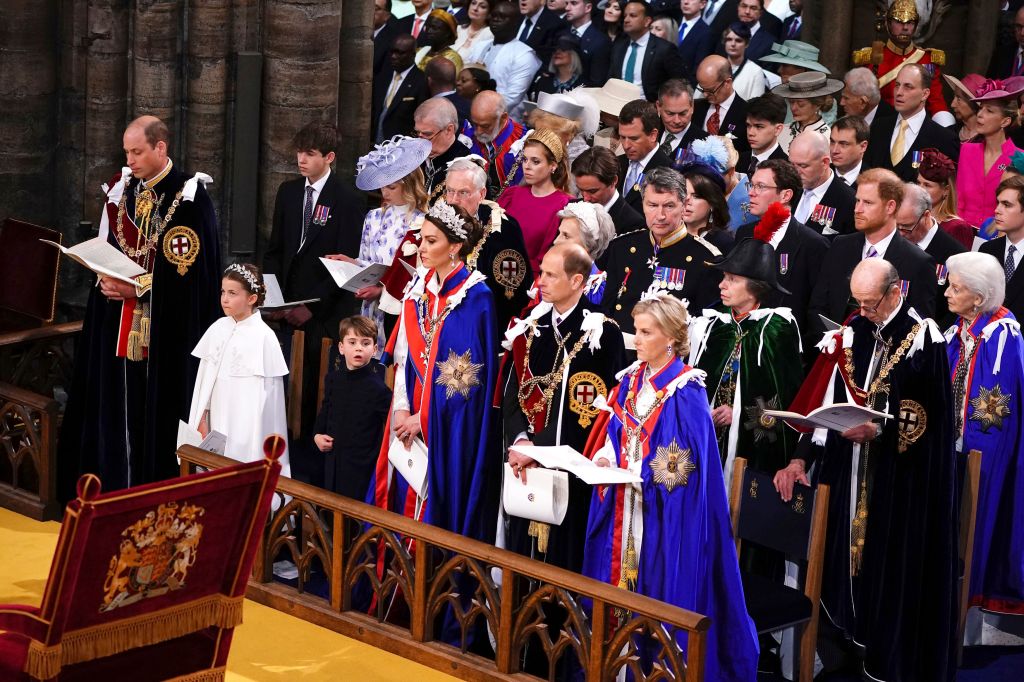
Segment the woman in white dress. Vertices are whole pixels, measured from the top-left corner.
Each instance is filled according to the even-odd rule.
[[[788,155],[790,142],[805,129],[819,132],[826,140],[830,140],[830,127],[824,118],[824,112],[833,107],[835,101],[834,96],[845,88],[843,81],[829,78],[823,73],[810,71],[794,75],[786,82],[772,89],[771,92],[786,99],[794,121],[784,129],[778,140],[780,146]]]
[[[380,190],[382,197],[382,207],[369,211],[364,220],[358,259],[365,263],[391,264],[401,243],[408,232],[419,230],[428,206],[428,198],[424,186],[424,175],[420,167],[430,154],[432,146],[430,140],[404,137],[397,137],[380,145],[357,161],[356,186],[363,191]],[[354,295],[362,301],[361,314],[376,321],[378,330],[378,348],[383,350],[387,340],[384,312],[379,306],[383,288],[380,284],[359,289]]]
[[[746,101],[764,94],[766,90],[766,78],[764,70],[757,64],[746,57],[746,52],[751,38],[750,29],[740,22],[734,22],[724,31],[722,39],[724,50],[729,61],[733,72],[733,86],[736,93]]]
[[[488,25],[488,20],[492,3],[491,0],[471,0],[468,7],[469,25],[458,27],[456,40],[452,47],[461,57],[465,65],[470,62],[469,56],[474,53],[481,54],[480,49],[482,45],[490,45],[493,41],[493,35]]]
[[[267,292],[258,266],[247,264],[233,264],[226,269],[222,277],[221,304],[225,316],[212,324],[191,353],[200,359],[188,423],[205,437],[213,430],[226,436],[225,455],[242,462],[258,461],[264,457],[263,442],[271,434],[287,435],[283,378],[288,369],[276,335],[256,311]],[[287,451],[280,459],[283,476],[291,476]]]

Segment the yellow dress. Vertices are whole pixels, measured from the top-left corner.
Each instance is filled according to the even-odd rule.
[[[454,64],[456,75],[463,70],[463,62],[461,56],[454,50],[449,47],[434,55],[429,54],[430,50],[429,46],[421,47],[416,56],[417,65],[420,70],[424,70],[426,65],[433,59],[439,57],[443,57],[448,59]]]

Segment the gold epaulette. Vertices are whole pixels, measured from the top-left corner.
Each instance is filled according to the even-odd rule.
[[[933,48],[927,48],[930,55],[931,63],[940,67],[945,66],[946,62],[946,56],[944,50]]]
[[[852,64],[859,67],[868,65],[871,61],[872,47],[866,47],[864,48],[853,51],[852,56]]]
[[[885,41],[874,41],[871,46],[871,52],[870,56],[871,64],[878,66],[883,62],[885,54]]]

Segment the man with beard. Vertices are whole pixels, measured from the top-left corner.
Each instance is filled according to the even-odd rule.
[[[934,79],[941,83],[939,67],[945,66],[946,57],[942,50],[920,48],[912,41],[920,20],[915,0],[894,0],[889,6],[886,16],[886,27],[889,38],[886,42],[877,41],[870,46],[854,51],[852,59],[853,66],[869,67],[878,77],[882,100],[894,106],[895,80],[901,68],[908,64],[918,64],[929,69]],[[952,126],[955,121],[943,97],[941,87],[936,87],[928,94],[927,109],[935,122],[943,126]]]
[[[470,148],[471,152],[483,158],[486,164],[487,179],[486,190],[488,199],[496,199],[507,186],[518,184],[522,179],[522,170],[515,162],[516,156],[512,149],[513,144],[527,134],[525,127],[511,118],[508,113],[504,99],[499,92],[492,91],[482,91],[474,98],[471,106],[470,121],[462,133],[471,141]]]

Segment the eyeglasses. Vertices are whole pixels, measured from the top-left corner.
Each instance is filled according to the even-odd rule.
[[[919,226],[925,214],[923,212],[915,222],[909,224],[905,223],[897,223],[897,229],[903,232],[911,232]]]
[[[714,96],[726,83],[730,79],[726,79],[721,82],[716,86],[712,89],[708,90],[704,88],[698,84],[696,88],[697,91],[705,94],[706,95]]]
[[[779,186],[772,186],[759,182],[757,183],[753,183],[749,185],[748,192],[750,194],[759,194],[764,192],[768,190],[777,190]]]
[[[445,198],[453,198],[466,199],[472,196],[475,193],[471,190],[455,190],[446,188],[445,193]]]
[[[898,281],[892,279],[885,288],[885,292],[877,301],[872,304],[867,304],[852,296],[850,300],[866,314],[875,314]]]
[[[419,138],[431,141],[442,131],[438,130],[432,133],[428,133],[423,131],[415,130],[416,134]]]

